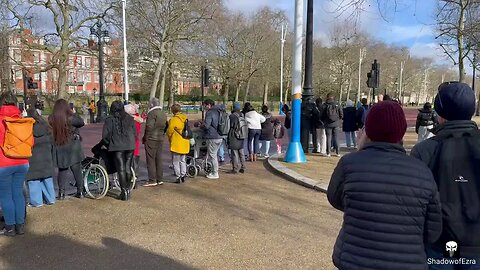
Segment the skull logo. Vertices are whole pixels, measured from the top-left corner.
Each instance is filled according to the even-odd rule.
[[[456,242],[454,241],[450,241],[446,243],[446,251],[448,251],[451,258],[452,257],[453,257],[455,252],[456,252],[458,247]]]

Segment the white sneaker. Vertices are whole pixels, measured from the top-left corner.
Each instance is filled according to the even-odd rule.
[[[331,154],[327,154],[324,156],[328,157],[331,157]]]
[[[268,159],[270,157],[267,153],[267,155],[264,155],[264,157]]]
[[[211,179],[219,179],[219,177],[218,173],[216,174],[210,174],[206,175],[206,178]]]
[[[334,154],[335,157],[341,157],[341,155],[339,154]]]

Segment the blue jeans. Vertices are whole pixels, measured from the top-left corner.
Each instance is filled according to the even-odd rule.
[[[25,224],[25,199],[23,189],[25,178],[28,171],[29,164],[14,166],[0,168],[0,204],[2,208],[6,225]]]
[[[259,153],[259,138],[261,134],[261,129],[249,129],[248,137],[248,141],[249,153],[251,155]]]
[[[48,177],[50,178],[35,180],[31,180],[26,183],[28,183],[30,200],[30,204],[36,207],[43,205],[44,201],[48,204],[54,204],[56,200],[55,195],[55,191],[52,177]]]
[[[347,147],[351,147],[353,143],[354,148],[356,145],[356,136],[355,132],[345,132],[346,142]]]
[[[468,259],[475,259],[476,263],[477,264],[471,265],[473,264],[467,265],[463,265],[441,264],[429,264],[429,270],[480,270],[480,257],[476,258],[465,258]],[[438,260],[440,260],[445,257],[443,257],[443,251],[438,249],[431,246],[426,246],[427,261],[433,259]]]
[[[218,155],[219,159],[220,162],[224,162],[225,160],[225,154],[226,138],[223,138],[223,140],[222,144],[219,149]]]

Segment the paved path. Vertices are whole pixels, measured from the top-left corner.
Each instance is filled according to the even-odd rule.
[[[41,270],[112,269],[334,269],[331,263],[331,255],[334,242],[341,224],[342,214],[329,205],[324,194],[291,183],[269,173],[262,163],[248,164],[246,175],[229,175],[222,172],[220,180],[193,179],[183,185],[169,184],[153,188],[138,188],[133,194],[132,200],[124,202],[108,197],[97,201],[86,199],[80,200],[72,198],[52,206],[29,210],[27,235],[13,238],[0,238],[0,269],[19,270],[37,269]],[[86,145],[93,144],[101,132],[99,127],[89,126],[82,131]]]

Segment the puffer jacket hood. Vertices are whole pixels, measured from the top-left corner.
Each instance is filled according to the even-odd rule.
[[[13,106],[1,106],[0,109],[0,116],[7,117],[21,116],[21,111],[17,108],[19,107]]]

